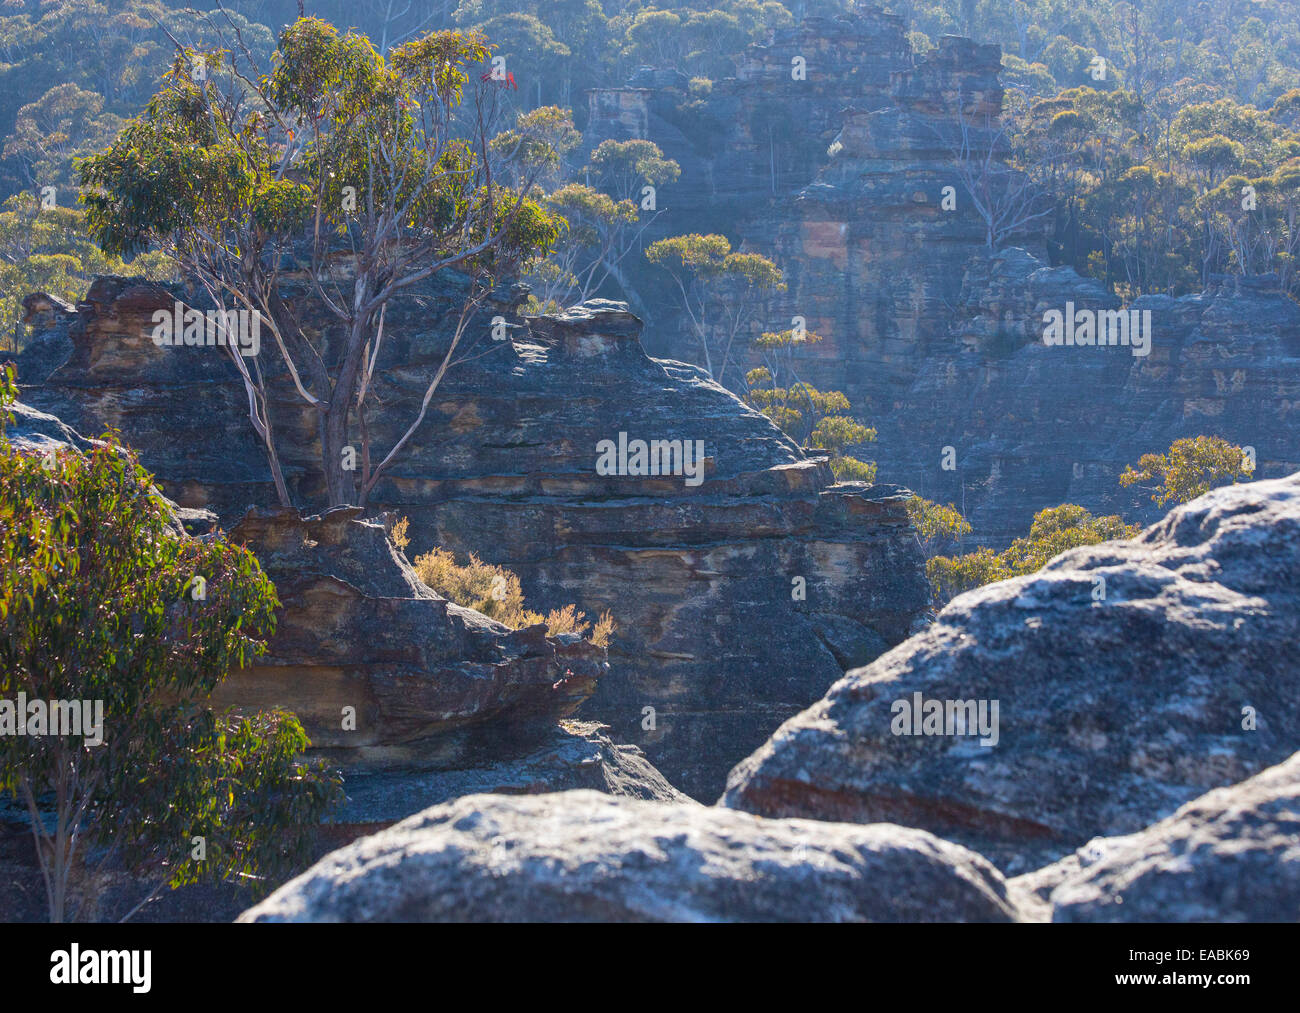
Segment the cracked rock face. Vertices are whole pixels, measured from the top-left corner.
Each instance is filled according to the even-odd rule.
[[[1300,908],[1300,760],[1300,754],[1241,783],[1210,792],[1180,807],[1175,814],[1132,835],[1098,839],[1054,865],[1014,879],[1009,886],[1036,918],[1061,922],[1294,922]]]
[[[239,921],[381,922],[625,921],[680,922],[763,921],[1010,921],[1018,917],[999,872],[976,854],[923,832],[895,826],[862,827],[797,820],[771,821],[724,809],[613,797],[588,790],[535,796],[472,795],[435,807],[331,854],[240,917]]]
[[[1208,789],[1237,782],[1293,754],[1300,737],[1300,483],[1297,477],[1221,488],[1175,510],[1136,538],[1066,551],[1037,573],[978,589],[954,599],[931,627],[870,665],[850,672],[818,704],[784,724],[767,743],[732,771],[723,801],[729,806],[771,817],[805,817],[866,823],[886,820],[927,829],[981,850],[1012,871],[1028,871],[1098,836],[1135,832]],[[914,702],[919,692],[923,701],[998,701],[997,745],[983,746],[955,722],[940,734],[901,734],[902,702]]]
[[[505,566],[519,575],[530,606],[542,612],[574,603],[591,618],[609,609],[618,624],[604,675],[582,717],[609,723],[614,740],[639,745],[673,784],[699,799],[715,799],[731,766],[763,742],[781,721],[815,701],[850,666],[864,664],[903,639],[930,599],[921,556],[905,513],[906,491],[888,486],[836,485],[824,459],[808,457],[768,421],[690,365],[649,357],[640,345],[641,322],[622,304],[595,299],[558,317],[520,318],[512,311],[523,296],[499,294],[469,328],[481,341],[436,391],[426,420],[371,496],[371,512],[409,518],[412,557],[437,545]],[[210,510],[230,528],[250,507],[275,503],[265,460],[248,423],[242,388],[221,348],[156,347],[149,338],[154,309],[171,307],[179,294],[132,279],[101,278],[74,310],[34,296],[28,303],[40,357],[18,362],[25,400],[85,433],[117,426],[168,495],[185,508]],[[369,423],[377,446],[392,447],[413,418],[447,340],[456,283],[449,280],[391,305],[372,396],[383,408]],[[298,506],[318,510],[321,501],[316,430],[267,342],[263,348],[287,478]],[[633,440],[702,443],[702,482],[691,486],[685,474],[600,474],[597,446]],[[330,607],[341,617],[348,597],[322,578],[310,591],[305,623],[294,635],[294,666],[311,664],[311,609]],[[332,708],[347,693],[325,627],[318,674]],[[326,326],[305,285],[293,281],[285,291],[308,326]],[[383,613],[417,608],[377,599],[363,605],[378,630]],[[510,339],[498,341],[490,320],[499,315],[509,320]]]

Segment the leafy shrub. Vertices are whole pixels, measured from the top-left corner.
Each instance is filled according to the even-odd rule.
[[[1158,505],[1187,503],[1214,488],[1253,476],[1253,461],[1249,461],[1243,449],[1221,438],[1202,435],[1191,439],[1179,439],[1172,444],[1167,454],[1146,454],[1141,457],[1136,468],[1129,466],[1119,478],[1120,484],[1126,486],[1156,481],[1157,487],[1150,498]]]
[[[87,455],[61,448],[40,456],[17,451],[4,435],[6,408],[16,396],[11,367],[0,375],[0,788],[26,804],[53,922],[94,912],[103,871],[122,867],[153,886],[150,898],[164,887],[236,877],[258,881],[300,865],[308,856],[311,832],[328,806],[341,797],[338,778],[299,758],[309,742],[295,716],[280,711],[248,715],[213,712],[207,702],[232,665],[241,666],[263,652],[275,625],[276,591],[251,553],[216,537],[194,540],[176,532],[167,506],[134,456],[108,436]],[[52,705],[42,727],[15,734],[19,693],[29,701],[59,701],[66,723],[54,728]]]
[[[953,504],[944,505],[916,496],[907,502],[906,509],[915,529],[918,541],[926,555],[930,557],[935,546],[955,544],[972,531],[971,526]]]
[[[987,547],[956,557],[936,556],[928,561],[926,569],[934,591],[936,601],[941,607],[957,595],[986,584],[1035,572],[1057,555],[1071,548],[1134,536],[1141,530],[1139,526],[1126,524],[1118,515],[1096,517],[1084,508],[1073,503],[1042,510],[1035,516],[1028,536],[1017,538],[1003,553],[995,553]]]

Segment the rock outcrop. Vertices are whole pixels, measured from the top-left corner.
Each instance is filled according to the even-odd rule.
[[[298,714],[316,749],[341,760],[348,768],[396,765],[451,769],[480,765],[519,755],[529,741],[551,734],[557,721],[573,712],[592,692],[606,664],[603,650],[571,633],[548,638],[544,624],[513,631],[479,613],[440,598],[418,579],[403,555],[389,541],[382,522],[362,520],[357,509],[338,509],[303,519],[296,510],[254,510],[230,531],[230,539],[251,549],[275,584],[282,606],[267,653],[248,668],[233,671],[213,695],[214,706],[284,707]]]
[[[732,771],[723,801],[729,806],[771,817],[803,817],[867,823],[884,820],[920,827],[979,849],[1013,872],[1028,871],[1100,835],[1133,833],[1208,789],[1237,782],[1291,755],[1300,743],[1300,474],[1286,479],[1219,488],[1183,506],[1136,538],[1070,550],[1034,574],[977,589],[955,599],[928,629],[867,667],[850,672],[818,704],[784,724],[766,745]],[[930,705],[939,706],[944,720],[929,725]],[[980,714],[992,720],[977,732]]]
[[[965,192],[953,162],[965,143],[975,150],[994,145],[1002,98],[999,49],[945,36],[938,50],[891,75],[889,91],[844,110],[828,162],[814,178],[775,209],[775,226],[760,222],[744,230],[745,246],[772,255],[786,273],[788,290],[780,308],[784,317],[798,313],[823,340],[799,371],[818,387],[843,390],[855,407],[874,421],[891,415],[899,389],[906,389],[929,356],[949,349],[949,331],[965,271],[987,258],[986,227]],[[1030,228],[1022,239],[1041,249],[1041,240]]]
[[[762,742],[781,721],[815,701],[848,667],[865,663],[905,637],[928,603],[929,591],[904,507],[908,493],[888,486],[835,485],[824,459],[808,457],[765,419],[689,365],[647,357],[639,343],[640,322],[621,305],[597,301],[556,318],[523,319],[513,313],[524,293],[499,293],[468,331],[481,339],[436,391],[425,423],[371,496],[371,512],[409,518],[412,555],[437,545],[508,567],[519,575],[531,606],[543,611],[575,602],[589,617],[611,609],[618,624],[605,675],[582,716],[610,724],[614,740],[638,744],[674,784],[698,798],[715,799],[731,766]],[[154,345],[151,314],[190,294],[129,279],[103,278],[71,314],[41,308],[40,360],[18,362],[25,399],[84,433],[117,427],[167,493],[184,507],[212,510],[230,529],[250,506],[275,503],[265,460],[247,419],[243,388],[220,348]],[[370,421],[376,446],[391,447],[414,417],[445,343],[458,283],[451,279],[390,306],[373,396],[385,408]],[[286,475],[299,507],[321,503],[317,435],[270,347],[263,347]],[[682,475],[598,474],[598,443],[625,439],[678,441],[703,448],[699,485]],[[285,290],[307,327],[329,328],[300,279]],[[497,341],[496,316],[509,321],[510,339]],[[61,346],[62,363],[50,373],[47,364]]]
[[[429,809],[332,854],[239,917],[240,921],[380,922],[624,921],[685,922],[752,921],[1011,921],[1017,916],[998,871],[977,855],[920,831],[890,826],[859,827],[797,820],[770,821],[723,809],[616,798],[589,790],[522,798],[479,794]]]
[[[1133,835],[1099,839],[1050,867],[1013,879],[1008,888],[1021,899],[1030,916],[1060,922],[1294,922],[1300,910],[1300,760],[1300,754],[1239,784],[1217,789],[1181,807],[1175,814]]]
[[[693,803],[650,765],[638,747],[614,743],[608,736],[608,726],[566,718],[550,728],[546,734],[520,740],[529,747],[520,754],[517,746],[495,761],[482,766],[448,770],[354,770],[345,780],[346,802],[328,818],[349,838],[395,823],[424,808],[474,794],[537,795],[585,788],[618,796],[665,802]]]

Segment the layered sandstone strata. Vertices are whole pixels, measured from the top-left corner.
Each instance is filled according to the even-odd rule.
[[[591,617],[610,609],[619,625],[605,674],[582,715],[609,723],[615,740],[640,745],[674,784],[699,797],[716,797],[726,770],[789,716],[814,701],[849,666],[865,663],[904,637],[927,603],[928,591],[904,508],[905,490],[835,484],[824,459],[810,459],[765,419],[689,365],[647,357],[639,342],[640,322],[621,305],[597,301],[556,318],[521,319],[512,313],[523,293],[502,292],[471,327],[481,339],[466,362],[451,371],[431,402],[428,418],[373,494],[370,513],[410,518],[413,555],[439,544],[518,572],[532,607],[544,610],[574,602]],[[117,427],[181,507],[210,509],[230,529],[250,506],[274,505],[265,458],[246,419],[243,390],[222,348],[158,347],[151,338],[153,312],[188,294],[124,279],[99,279],[76,310],[55,312],[33,299],[32,319],[46,324],[33,345],[40,355],[19,364],[26,398],[86,433]],[[391,447],[411,421],[443,349],[458,292],[453,281],[392,305],[373,397],[372,435],[378,447]],[[272,380],[273,412],[296,505],[308,513],[324,506],[313,420],[265,346],[261,358]],[[600,443],[630,440],[703,442],[702,483],[691,485],[687,475],[600,474],[596,468]],[[333,336],[302,282],[285,290],[309,326]],[[294,657],[310,656],[311,627],[305,626]],[[493,341],[495,316],[508,320],[509,338]]]

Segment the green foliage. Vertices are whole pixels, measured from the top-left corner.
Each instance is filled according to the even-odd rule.
[[[1082,506],[1065,504],[1036,513],[1028,535],[1017,539],[1001,554],[984,547],[957,557],[935,556],[927,561],[927,571],[938,603],[944,604],[957,594],[985,584],[1035,572],[1060,553],[1077,546],[1136,536],[1141,527],[1127,524],[1118,516],[1095,517]],[[1219,486],[1252,476],[1251,462],[1243,449],[1217,437],[1202,436],[1175,441],[1167,454],[1144,454],[1136,467],[1128,467],[1118,479],[1122,486],[1157,483],[1151,498],[1160,506],[1185,503]],[[958,538],[971,528],[951,506],[944,508],[918,498],[909,502],[908,510],[928,555],[933,540]]]
[[[41,291],[74,304],[84,296],[92,278],[102,274],[142,274],[154,280],[169,280],[175,272],[166,255],[155,252],[142,255],[129,265],[119,258],[102,252],[85,234],[85,215],[81,210],[60,206],[43,209],[38,198],[26,192],[9,197],[0,207],[0,346],[19,352],[23,346],[22,299],[29,293]]]
[[[626,13],[610,19],[608,28],[611,35],[622,41],[618,65],[624,75],[638,65],[679,68],[690,76],[703,76],[717,79],[734,74],[733,60],[749,44],[764,41],[771,30],[792,24],[794,20],[789,10],[781,3],[752,0],[718,0],[702,10],[683,4],[667,4],[660,7],[633,8]]]
[[[1146,454],[1141,457],[1136,467],[1128,466],[1118,480],[1125,487],[1137,484],[1157,483],[1150,499],[1160,506],[1186,503],[1219,486],[1236,483],[1238,479],[1251,478],[1252,472],[1248,467],[1249,461],[1243,449],[1221,438],[1202,435],[1175,441],[1166,454]]]
[[[454,360],[472,310],[501,278],[526,270],[553,251],[565,224],[535,189],[536,157],[515,163],[515,186],[504,185],[491,154],[491,124],[485,101],[466,104],[466,90],[487,91],[478,72],[492,49],[479,32],[436,31],[406,40],[382,57],[365,35],[340,31],[319,18],[300,18],[282,31],[270,74],[257,74],[247,52],[178,52],[160,90],[104,151],[79,163],[78,172],[89,230],[102,249],[115,255],[155,247],[169,254],[214,304],[256,311],[292,378],[297,395],[321,417],[321,472],[329,505],[364,504],[381,475],[408,440],[410,429],[386,452],[372,447],[365,417],[374,354],[388,302],[441,271],[455,269],[471,279],[454,340],[429,381],[435,389]],[[307,244],[315,291],[343,334],[339,340],[306,333],[278,304],[282,267]],[[265,369],[248,370],[236,359],[248,398],[250,422],[264,445],[280,502],[291,501],[268,415]],[[351,283],[344,287],[330,266],[345,249],[350,252]],[[361,444],[361,473],[342,468],[343,447]],[[547,126],[557,144],[572,142],[554,115]]]
[[[959,34],[1002,45],[1004,70],[1017,86],[1032,76],[1038,85],[1035,96],[1092,82],[1092,59],[1100,55],[1107,60],[1106,81],[1096,83],[1141,89],[1146,99],[1185,80],[1192,86],[1208,86],[1237,101],[1267,105],[1280,94],[1300,83],[1300,29],[1288,0],[1227,0],[1212,4],[1187,4],[1171,0],[1153,0],[1140,4],[1109,0],[1081,4],[1068,0],[1023,0],[1013,4],[968,0],[933,0],[892,6],[896,13],[908,13],[913,31],[935,40],[946,34]]]
[[[51,186],[71,188],[73,159],[89,154],[109,141],[122,126],[122,118],[104,111],[105,99],[98,93],[80,88],[71,81],[54,86],[39,98],[18,110],[14,130],[4,143],[3,156],[16,162],[26,183],[36,189]]]
[[[926,563],[926,573],[931,585],[936,606],[940,608],[958,595],[974,588],[1006,579],[1013,575],[1004,567],[1000,555],[987,547],[980,547],[973,552],[955,557],[937,556],[929,558]]]
[[[232,110],[214,83],[229,62],[222,52],[206,54],[210,80],[195,82],[187,72],[188,59],[176,59],[165,86],[107,150],[82,162],[79,175],[92,233],[103,249],[120,254],[149,245],[189,245],[236,233],[251,217],[258,246],[291,240],[316,215],[326,224],[343,231],[353,222],[343,188],[353,187],[357,205],[401,208],[407,232],[443,235],[435,254],[451,256],[511,216],[488,199],[482,163],[470,145],[453,137],[447,123],[461,104],[470,69],[484,61],[491,51],[482,35],[438,32],[403,43],[384,60],[363,36],[344,34],[319,19],[305,18],[284,30],[272,73],[261,79],[262,108],[251,102]],[[544,255],[558,236],[559,226],[535,201],[504,191],[511,210],[519,206],[530,221],[502,248],[517,256]],[[401,164],[401,172],[377,172],[380,145],[398,145],[383,155],[387,164]]]
[[[530,312],[542,312],[544,307],[562,308],[582,301],[596,293],[604,283],[618,272],[618,265],[629,247],[629,230],[640,220],[636,206],[631,200],[617,200],[589,186],[570,182],[549,194],[545,203],[568,224],[549,259],[535,262],[525,279],[532,289]]]
[[[935,554],[935,549],[941,546],[953,546],[972,530],[971,525],[952,503],[945,506],[918,496],[907,501],[907,510],[923,552],[929,557]]]
[[[167,31],[200,49],[218,46],[218,24],[228,35],[232,30],[221,16],[209,21],[207,14],[161,0],[9,0],[0,6],[0,135],[8,135],[0,168],[0,198],[9,197],[21,187],[61,186],[73,179],[71,160],[103,145],[116,131],[121,122],[137,112],[172,59],[173,49]],[[249,48],[263,55],[272,49],[273,32],[238,12],[230,16]]]
[[[646,257],[649,262],[662,267],[666,270],[707,277],[720,273],[725,259],[731,251],[730,241],[724,236],[693,233],[659,240],[647,248]]]
[[[796,361],[800,352],[822,341],[822,336],[802,328],[776,332],[764,332],[754,342],[768,364],[750,370],[745,377],[747,388],[743,399],[770,419],[784,432],[798,442],[828,452],[829,464],[837,480],[874,483],[877,464],[859,460],[845,453],[852,447],[875,441],[878,432],[849,416],[852,406],[845,395],[838,391],[821,391],[797,378]],[[789,376],[793,381],[787,386],[779,385],[776,378]]]
[[[1056,258],[1106,282],[1124,297],[1151,292],[1178,294],[1201,289],[1213,273],[1256,275],[1277,272],[1285,292],[1300,294],[1294,264],[1300,249],[1300,200],[1290,182],[1300,151],[1294,113],[1297,100],[1281,97],[1268,112],[1216,94],[1215,89],[1180,80],[1152,97],[1121,89],[1071,88],[1012,111],[1016,126],[1014,161],[1056,201],[1051,231]]]
[[[776,264],[759,254],[732,251],[730,241],[723,235],[693,233],[671,237],[654,242],[644,251],[647,261],[663,269],[675,283],[680,305],[691,321],[702,353],[703,365],[720,384],[724,381],[730,364],[732,348],[737,338],[756,329],[756,322],[766,311],[767,301],[771,295],[786,288],[782,272]]]
[[[845,451],[852,446],[875,441],[877,434],[876,430],[861,424],[846,416],[828,415],[819,419],[809,438],[810,446],[829,451],[829,462],[833,473],[839,481],[858,481],[874,483],[877,467],[874,462],[864,462],[847,455]]]
[[[639,196],[643,185],[647,184],[659,187],[676,181],[680,175],[680,166],[676,161],[665,158],[659,146],[647,140],[619,141],[610,139],[601,142],[592,152],[587,169],[606,190],[621,198],[631,199]]]
[[[492,142],[492,151],[527,170],[541,169],[548,181],[564,177],[565,159],[581,144],[582,135],[574,126],[571,110],[553,106],[545,106],[531,111],[518,113],[515,128],[498,135]]]
[[[206,702],[231,667],[251,663],[274,630],[275,590],[251,554],[216,537],[196,541],[176,533],[168,508],[132,455],[109,436],[87,455],[60,449],[42,457],[21,452],[0,440],[0,700],[84,701],[102,706],[102,745],[85,726],[78,735],[0,735],[0,786],[23,801],[31,814],[53,921],[93,908],[98,868],[115,859],[137,875],[172,887],[199,880],[276,876],[306,859],[312,829],[328,805],[342,797],[337,778],[299,758],[309,743],[294,715],[278,712],[249,715],[213,712]],[[205,841],[205,860],[190,857],[195,836]],[[194,577],[205,581],[200,596]]]
[[[1096,517],[1084,508],[1073,504],[1065,504],[1037,512],[1027,536],[1015,539],[1006,550],[998,554],[986,547],[958,557],[935,556],[927,561],[927,575],[931,582],[937,604],[941,606],[963,592],[990,583],[1035,572],[1053,558],[1068,549],[1136,535],[1141,530],[1138,526],[1125,524],[1119,516]]]

